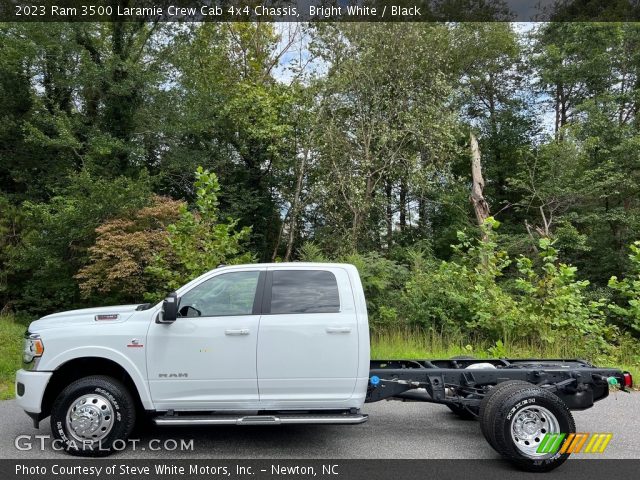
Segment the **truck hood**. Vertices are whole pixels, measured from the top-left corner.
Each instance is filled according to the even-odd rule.
[[[122,305],[107,307],[103,307],[80,309],[55,313],[46,316],[31,323],[28,330],[36,333],[42,330],[59,327],[66,327],[76,325],[81,325],[96,324],[102,322],[121,322],[130,317],[139,305],[138,303],[133,305]],[[96,315],[118,315],[117,319],[102,320],[96,321]]]

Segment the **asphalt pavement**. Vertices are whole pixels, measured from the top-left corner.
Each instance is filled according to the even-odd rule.
[[[337,459],[357,458],[378,459],[495,459],[500,457],[483,438],[477,421],[460,420],[444,406],[412,402],[385,401],[364,406],[370,417],[368,422],[362,425],[330,426],[315,425],[283,426],[150,427],[141,432],[135,432],[127,448],[115,454],[118,459],[196,458],[243,459],[316,459],[320,458]],[[597,458],[622,459],[640,459],[640,393],[616,392],[586,411],[573,412],[578,432],[602,433],[609,432],[614,436],[605,452]],[[31,421],[12,399],[0,402],[0,458],[25,459],[52,458],[69,458],[65,453],[53,449],[48,438],[51,434],[49,419],[41,422],[40,429],[34,429]],[[180,451],[181,440],[186,443],[186,450]],[[45,436],[41,441],[36,435]],[[34,448],[25,449],[30,443]]]

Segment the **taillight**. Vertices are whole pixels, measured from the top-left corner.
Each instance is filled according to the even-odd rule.
[[[623,373],[624,383],[624,387],[627,388],[627,387],[630,388],[633,386],[633,381],[632,376],[629,372],[625,372]]]

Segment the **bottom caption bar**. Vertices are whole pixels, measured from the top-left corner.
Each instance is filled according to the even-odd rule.
[[[0,459],[0,479],[5,480],[42,478],[46,479],[79,480],[99,479],[103,480],[124,479],[179,479],[184,480],[210,478],[269,479],[289,477],[299,479],[321,479],[342,478],[350,480],[371,480],[397,478],[404,480],[435,478],[442,480],[472,478],[476,480],[503,478],[525,479],[560,478],[564,480],[607,479],[617,476],[633,479],[640,468],[640,460],[571,460],[555,471],[545,474],[528,473],[519,471],[503,460],[376,460],[365,459],[335,460],[308,459],[292,460],[198,459],[120,460],[111,457],[104,459],[66,459],[54,460]]]

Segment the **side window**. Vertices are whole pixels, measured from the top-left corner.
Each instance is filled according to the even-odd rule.
[[[254,301],[260,272],[255,270],[248,272],[232,272],[213,277],[190,290],[179,299],[179,315],[183,317],[206,317],[217,316],[248,315],[252,314]]]
[[[271,314],[313,313],[335,313],[340,311],[340,303],[337,282],[334,274],[328,271],[320,271],[282,270],[273,272],[271,299]]]

